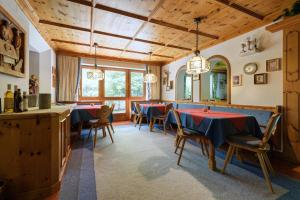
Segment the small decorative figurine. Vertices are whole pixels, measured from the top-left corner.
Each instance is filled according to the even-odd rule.
[[[35,75],[31,75],[31,78],[29,80],[29,94],[37,94],[38,92],[39,83],[38,80]]]

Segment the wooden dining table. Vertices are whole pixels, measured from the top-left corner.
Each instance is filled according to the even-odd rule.
[[[154,126],[154,117],[157,117],[165,114],[166,105],[162,104],[157,104],[151,103],[149,104],[140,104],[141,111],[143,115],[147,116],[147,118],[149,122],[149,127],[150,131],[152,131]]]
[[[214,111],[200,108],[196,108],[194,109],[179,109],[177,110],[180,116],[181,121],[183,127],[196,131],[198,133],[207,137],[209,142],[209,160],[208,164],[210,169],[216,170],[215,153],[215,149],[226,143],[226,138],[232,135],[239,134],[249,134],[261,139],[263,135],[256,119],[254,116],[242,114],[241,113],[223,112]],[[170,111],[167,116],[166,124],[172,123],[176,124],[176,121],[172,111]]]
[[[97,119],[97,113],[101,108],[104,105],[77,105],[73,107],[71,113],[71,122],[72,126],[78,125],[78,134],[80,137],[82,129],[83,125],[84,122],[88,122],[90,120]],[[111,114],[109,118],[110,122],[114,121],[113,120],[113,115]]]

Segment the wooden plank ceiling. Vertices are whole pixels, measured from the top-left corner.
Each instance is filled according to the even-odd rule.
[[[283,8],[290,7],[293,1],[271,0],[149,0],[19,0],[19,4],[30,18],[41,33],[55,50],[75,53],[90,54],[94,53],[93,43],[96,42],[101,46],[98,50],[99,55],[120,58],[146,61],[149,59],[148,52],[153,52],[152,60],[164,62],[169,62],[179,58],[192,52],[195,46],[195,26],[193,19],[199,16],[208,16],[200,25],[200,48],[206,48],[271,22]]]

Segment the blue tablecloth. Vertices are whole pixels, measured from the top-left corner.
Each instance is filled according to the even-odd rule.
[[[143,115],[147,116],[147,120],[148,118],[149,120],[153,118],[153,117],[157,117],[163,115],[165,111],[165,107],[167,107],[163,104],[140,104],[141,111],[143,114]]]
[[[90,120],[97,119],[97,115],[96,117],[97,109],[98,111],[101,107],[101,105],[96,105],[92,106],[88,105],[79,105],[74,107],[71,113],[71,124],[74,125],[78,124],[80,122],[86,122]],[[109,117],[109,121],[112,122],[113,122],[113,117],[112,113]]]
[[[207,136],[211,140],[215,147],[218,147],[225,143],[228,136],[236,134],[250,134],[258,138],[262,138],[263,134],[262,133],[255,117],[248,115],[234,113],[224,112],[218,112],[212,111],[204,112],[203,109],[178,109],[183,127],[196,131],[200,134]],[[176,121],[172,111],[170,111],[167,116],[166,124],[172,123],[176,124]]]

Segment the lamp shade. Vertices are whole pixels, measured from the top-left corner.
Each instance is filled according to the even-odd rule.
[[[94,68],[92,72],[93,74],[93,79],[96,80],[104,80],[104,74],[102,70],[100,69]]]
[[[187,69],[186,73],[189,74],[199,74],[209,72],[210,68],[210,64],[209,61],[202,56],[200,55],[196,55],[187,62]]]
[[[144,77],[144,82],[149,83],[156,83],[157,81],[157,76],[151,73],[147,73]]]

